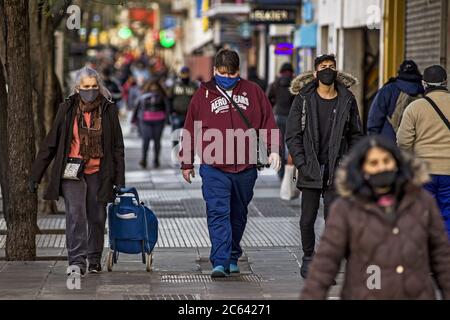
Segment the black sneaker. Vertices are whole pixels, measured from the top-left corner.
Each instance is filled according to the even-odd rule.
[[[142,169],[146,169],[147,167],[147,162],[145,160],[141,160],[139,163],[139,165],[140,165]]]
[[[309,266],[312,261],[312,256],[304,256],[302,259],[302,263],[300,271],[301,276],[305,279],[306,279],[309,268]]]
[[[159,160],[155,160],[154,163],[154,168],[159,168],[160,167],[160,163]]]
[[[102,270],[101,264],[90,264],[88,269],[89,273],[100,273]]]

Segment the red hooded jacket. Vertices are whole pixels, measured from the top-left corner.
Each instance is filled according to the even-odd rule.
[[[182,169],[193,169],[195,150],[200,157],[202,164],[209,164],[225,172],[236,173],[255,166],[256,160],[256,142],[253,138],[254,144],[250,143],[248,139],[242,140],[232,134],[237,131],[248,132],[248,128],[236,109],[231,105],[230,101],[219,92],[215,80],[210,81],[202,84],[193,97],[189,106],[182,135],[180,157]],[[256,83],[241,79],[232,91],[233,100],[237,103],[254,128],[260,132],[260,137],[266,144],[268,154],[273,152],[280,153],[279,148],[281,140],[281,135],[277,127],[270,102],[261,88]],[[268,131],[259,131],[264,128]],[[250,158],[250,149],[253,153]]]

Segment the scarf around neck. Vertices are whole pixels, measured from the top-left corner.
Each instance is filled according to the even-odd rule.
[[[86,163],[91,159],[103,158],[102,131],[102,96],[100,95],[91,103],[85,103],[80,97],[77,112],[77,119],[80,142],[80,153]],[[84,113],[90,113],[90,123],[87,124],[84,117]]]

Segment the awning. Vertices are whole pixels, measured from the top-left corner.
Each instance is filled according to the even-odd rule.
[[[308,25],[303,25],[295,31],[294,47],[299,48],[316,48],[317,46],[317,31],[318,25],[316,24],[306,24]]]

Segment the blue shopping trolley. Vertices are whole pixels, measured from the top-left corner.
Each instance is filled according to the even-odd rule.
[[[142,263],[146,264],[146,269],[149,273],[152,269],[153,257],[152,253],[158,238],[158,221],[154,212],[144,205],[144,202],[140,202],[138,193],[136,188],[121,188],[117,195],[114,202],[108,207],[109,233],[110,251],[108,255],[107,266],[108,271],[111,272],[114,264],[117,264],[119,253],[134,254],[142,254]]]

